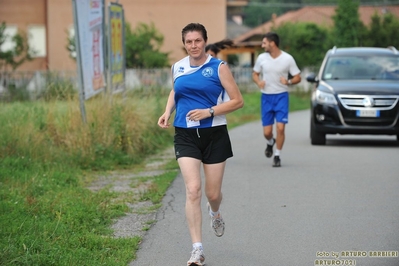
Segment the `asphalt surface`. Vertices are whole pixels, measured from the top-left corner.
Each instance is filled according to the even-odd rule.
[[[393,136],[327,136],[327,146],[311,146],[309,136],[309,111],[290,113],[290,121],[286,128],[286,142],[281,156],[282,168],[272,168],[272,159],[264,156],[265,143],[260,122],[252,122],[229,131],[233,146],[234,157],[228,159],[223,186],[224,198],[221,209],[226,225],[225,235],[220,238],[216,237],[211,230],[206,210],[206,198],[202,199],[203,213],[203,241],[206,266],[220,266],[277,265],[292,266],[327,265],[399,266],[399,146]],[[146,235],[137,254],[137,258],[130,266],[170,265],[174,266],[185,265],[190,256],[191,242],[184,214],[185,194],[183,178],[178,176],[168,191],[163,201],[163,205],[157,214],[157,222]],[[372,257],[378,255],[384,257]]]

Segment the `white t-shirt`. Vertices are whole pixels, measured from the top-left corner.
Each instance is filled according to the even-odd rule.
[[[269,53],[266,52],[259,55],[255,63],[253,70],[257,73],[261,73],[263,79],[266,83],[265,87],[261,91],[262,93],[269,94],[275,94],[282,93],[288,91],[288,86],[281,83],[280,81],[280,77],[288,78],[288,73],[294,76],[300,73],[300,71],[296,64],[294,58],[289,54],[281,50],[281,54],[276,58],[272,58]]]

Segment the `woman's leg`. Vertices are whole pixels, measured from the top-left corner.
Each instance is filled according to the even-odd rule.
[[[222,184],[226,161],[215,164],[204,164],[205,184],[205,190],[206,196],[211,207],[212,211],[217,212],[219,209],[222,199],[222,194],[221,190],[222,188]]]
[[[186,212],[186,217],[192,241],[191,243],[202,242],[202,224],[201,201],[201,178],[200,169],[201,161],[197,159],[188,157],[180,157],[178,161],[183,178],[185,183],[186,191],[186,204],[185,208]]]

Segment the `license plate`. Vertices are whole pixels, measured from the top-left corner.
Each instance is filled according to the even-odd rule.
[[[359,117],[380,117],[380,110],[370,109],[365,109],[361,110],[357,110],[356,112],[356,116]]]

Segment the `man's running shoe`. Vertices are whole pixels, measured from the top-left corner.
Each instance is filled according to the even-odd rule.
[[[274,156],[273,165],[273,167],[280,167],[281,165],[281,161],[279,156]]]
[[[267,146],[265,150],[265,156],[268,158],[272,157],[273,153],[273,147],[276,142],[276,141],[273,137],[273,144],[271,145],[267,144]]]
[[[211,226],[216,236],[221,237],[224,233],[225,228],[225,224],[222,217],[220,211],[218,217],[212,216],[211,213],[211,208],[209,202],[207,203],[208,209],[208,210],[211,220]]]
[[[205,259],[204,253],[202,249],[198,248],[194,248],[191,253],[191,257],[187,263],[188,266],[200,266],[204,265],[203,263]]]

